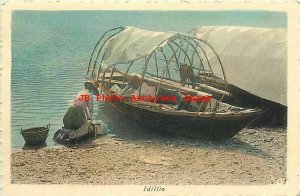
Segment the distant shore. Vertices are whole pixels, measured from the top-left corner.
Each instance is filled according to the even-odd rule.
[[[216,142],[202,141],[178,137],[170,137],[134,138],[125,134],[118,137],[101,136],[89,143],[72,147],[46,148],[35,150],[13,150],[11,157],[11,182],[18,184],[36,184],[44,183],[55,184],[62,183],[114,185],[121,184],[158,184],[189,185],[218,184],[261,184],[284,183],[286,179],[286,128],[261,128],[257,129],[245,128],[236,136],[232,139],[224,142]]]

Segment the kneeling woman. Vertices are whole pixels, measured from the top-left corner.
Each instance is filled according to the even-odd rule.
[[[88,120],[92,120],[93,118],[93,98],[91,93],[87,90],[83,91],[81,91],[77,94],[75,98],[71,104],[68,110],[64,116],[63,121],[64,127],[70,129],[77,129],[81,127]]]

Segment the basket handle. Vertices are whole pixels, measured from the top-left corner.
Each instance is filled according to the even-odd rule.
[[[48,130],[50,128],[50,124],[47,124],[46,128],[47,127]]]

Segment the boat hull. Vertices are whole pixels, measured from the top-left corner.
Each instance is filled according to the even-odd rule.
[[[161,131],[168,132],[174,134],[178,134],[183,135],[189,137],[212,140],[222,140],[231,138],[235,135],[260,115],[259,113],[254,113],[250,115],[229,117],[220,118],[182,115],[158,112],[154,111],[146,110],[142,108],[136,107],[130,104],[123,103],[119,102],[109,102],[105,103],[104,112],[111,118],[115,120],[117,116],[124,120],[128,120],[133,122],[131,123],[135,123],[146,129],[151,129],[157,131]]]

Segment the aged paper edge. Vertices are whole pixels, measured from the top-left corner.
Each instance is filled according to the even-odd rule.
[[[67,195],[69,194],[76,195],[113,194],[146,194],[143,191],[143,185],[115,185],[111,186],[83,185],[24,185],[10,184],[10,158],[11,150],[10,145],[11,139],[10,129],[11,125],[10,121],[11,93],[10,83],[11,79],[11,13],[15,10],[46,10],[50,11],[65,10],[186,10],[256,10],[280,11],[288,13],[288,69],[288,129],[287,133],[288,139],[287,150],[287,184],[250,186],[244,185],[212,185],[206,186],[202,185],[196,186],[177,186],[165,185],[167,191],[161,194],[191,195],[190,194],[235,194],[255,194],[262,193],[270,195],[277,194],[287,194],[296,195],[300,190],[299,186],[300,182],[299,178],[300,172],[300,135],[299,131],[300,113],[298,102],[300,98],[299,93],[299,70],[298,66],[300,58],[300,13],[299,4],[295,3],[254,3],[250,2],[242,3],[172,3],[168,2],[162,3],[111,2],[94,3],[88,2],[66,3],[61,2],[55,3],[38,3],[33,2],[19,3],[13,3],[7,2],[2,11],[2,37],[3,41],[2,50],[2,63],[3,67],[1,80],[2,88],[2,115],[3,137],[3,190],[4,195],[38,195],[42,193],[48,195]]]

